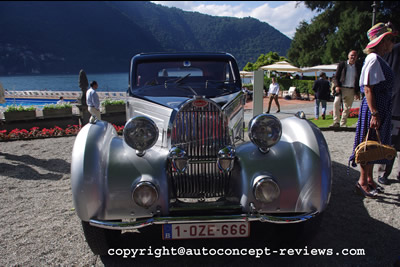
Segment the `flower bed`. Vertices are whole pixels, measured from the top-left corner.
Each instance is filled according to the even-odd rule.
[[[359,108],[351,108],[350,111],[348,118],[358,118],[359,112]],[[342,116],[342,108],[340,111],[340,116]],[[332,112],[331,110],[330,115],[333,115],[333,111]]]
[[[34,127],[29,130],[23,129],[15,129],[9,132],[6,130],[0,130],[0,141],[26,140],[33,139],[53,137],[73,136],[78,134],[82,126],[76,125],[68,125],[68,127],[64,129],[57,126],[49,129],[45,128],[41,129],[38,127]],[[124,126],[113,125],[118,134],[121,135],[123,132]]]

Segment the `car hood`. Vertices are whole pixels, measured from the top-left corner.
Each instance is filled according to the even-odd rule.
[[[142,96],[141,98],[145,99],[172,109],[179,110],[180,108],[184,103],[193,98],[185,97],[179,97],[175,96],[171,97],[165,96]],[[215,102],[221,107],[225,106],[225,105],[233,100],[240,92],[236,92],[228,95],[211,98],[209,99]]]

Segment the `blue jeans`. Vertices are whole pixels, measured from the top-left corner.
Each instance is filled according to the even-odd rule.
[[[321,102],[322,110],[322,114],[324,115],[326,114],[326,110],[327,102],[326,100],[315,99],[315,118],[318,119],[319,117],[319,106]]]

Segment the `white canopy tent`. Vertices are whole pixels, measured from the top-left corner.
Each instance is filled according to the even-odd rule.
[[[308,67],[302,68],[302,72],[314,72],[315,74],[315,79],[317,79],[317,72],[335,72],[337,69],[338,63],[334,63],[336,64],[324,65],[319,65],[311,67]]]
[[[325,65],[319,65],[311,67],[302,68],[301,71],[304,72],[315,72],[319,71],[324,72],[328,72],[336,71],[338,65],[336,62],[335,64]]]
[[[240,76],[242,80],[242,83],[249,83],[249,82],[253,84],[254,80],[254,72],[244,71],[240,71]]]
[[[260,67],[260,69],[264,70],[282,72],[288,72],[292,73],[296,72],[300,72],[302,71],[300,68],[296,67],[285,61],[280,61],[270,65],[268,65]]]
[[[252,78],[254,76],[254,72],[242,71],[240,71],[240,74],[241,78]]]

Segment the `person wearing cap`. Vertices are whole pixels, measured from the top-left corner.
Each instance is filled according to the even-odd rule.
[[[355,168],[355,149],[360,143],[364,141],[367,134],[369,131],[369,140],[377,140],[377,133],[379,133],[381,143],[391,145],[391,123],[392,101],[393,71],[382,56],[391,51],[393,47],[394,35],[391,28],[383,23],[378,23],[371,28],[367,33],[369,42],[363,52],[367,55],[361,72],[359,84],[361,92],[365,92],[365,96],[362,101],[358,118],[352,156],[351,154],[349,160]],[[379,160],[360,165],[360,176],[355,189],[366,198],[376,198],[378,193],[384,189],[377,185],[373,179],[373,170],[374,164],[388,164],[389,160]]]
[[[92,115],[91,121],[92,119],[94,116],[95,118],[100,120],[101,118],[100,107],[100,103],[98,95],[96,92],[97,88],[98,88],[98,84],[96,81],[92,81],[90,84],[90,88],[89,89],[86,93],[86,96],[88,108],[89,113]]]
[[[358,100],[360,92],[359,81],[362,66],[357,61],[358,56],[357,51],[353,50],[348,53],[348,60],[339,63],[336,71],[334,81],[335,86],[334,97],[335,95],[333,106],[333,124],[329,127],[346,127],[347,121],[355,96],[356,96]],[[340,119],[340,112],[341,102],[343,102],[343,109],[342,116]]]

